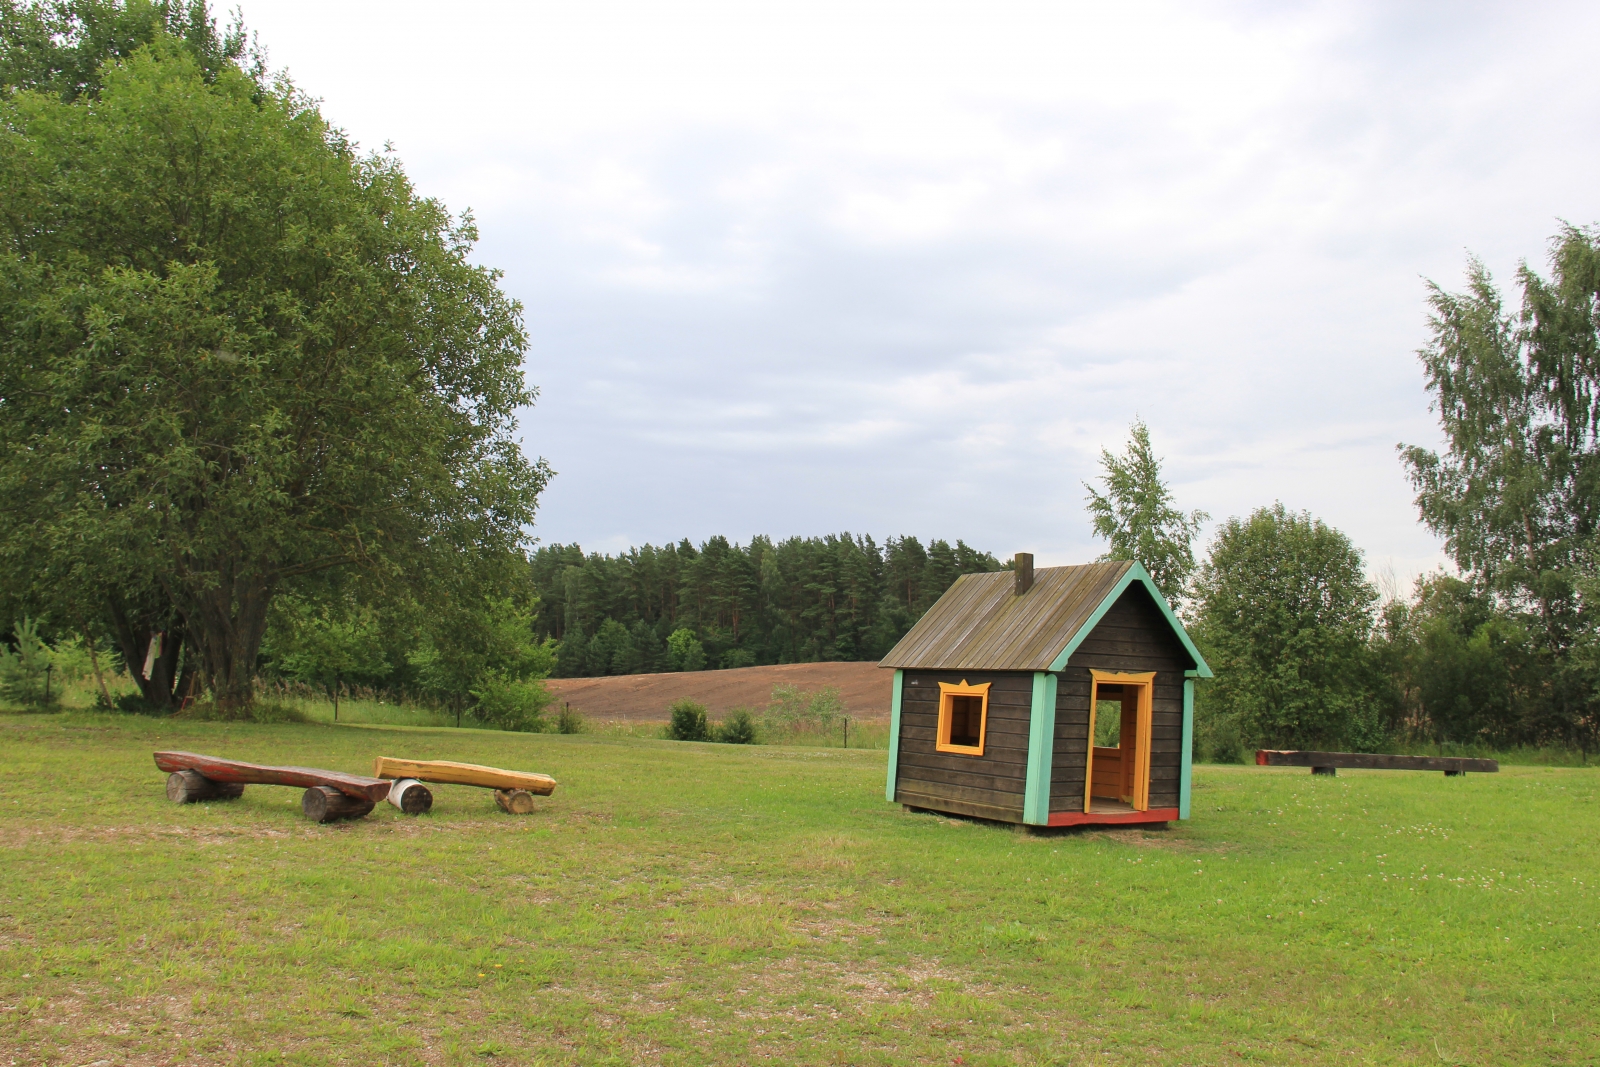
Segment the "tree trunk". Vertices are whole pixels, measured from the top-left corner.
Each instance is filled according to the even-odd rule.
[[[505,812],[509,814],[530,814],[535,810],[536,804],[533,794],[525,790],[519,789],[512,790],[502,789],[497,789],[494,793],[497,805]]]
[[[363,817],[373,810],[374,802],[350,796],[328,786],[314,786],[307,789],[302,798],[302,809],[305,816],[315,822],[324,823]]]
[[[265,629],[273,588],[267,580],[253,576],[223,580],[188,597],[174,597],[187,619],[190,641],[199,652],[200,668],[210,684],[217,707],[231,711],[247,707],[253,702],[256,664]]]
[[[87,628],[80,625],[85,637],[85,642],[91,661],[92,669],[105,707],[112,708],[113,704],[100,667],[93,637]]]
[[[426,813],[431,810],[433,799],[431,791],[414,778],[397,779],[392,786],[387,798],[389,803],[406,814],[411,815]]]
[[[169,800],[179,803],[191,803],[212,799],[234,799],[242,796],[245,786],[239,783],[221,782],[209,779],[192,769],[185,769],[170,773],[166,785],[166,794]]]
[[[173,674],[184,635],[184,625],[169,610],[155,609],[129,610],[114,593],[106,599],[114,636],[128,670],[138,686],[145,702],[157,710],[168,711],[173,710]],[[157,653],[152,660],[149,654],[154,641]],[[149,675],[144,672],[147,660],[151,663]]]

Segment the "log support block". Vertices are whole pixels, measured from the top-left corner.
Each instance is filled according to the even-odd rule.
[[[431,791],[414,778],[394,781],[387,798],[389,803],[408,815],[417,815],[430,812],[433,799]]]
[[[535,809],[534,794],[526,790],[518,789],[496,789],[495,794],[496,804],[506,813],[519,815],[532,813]]]
[[[169,774],[166,785],[166,795],[169,800],[182,804],[217,799],[235,799],[241,796],[244,790],[244,784],[220,782],[206,778],[197,771],[185,769]]]
[[[329,823],[345,819],[355,819],[367,815],[374,807],[374,801],[349,796],[329,786],[313,786],[307,789],[302,799],[302,810],[306,817],[317,823]]]
[[[1332,766],[1312,766],[1312,774],[1320,776],[1337,776],[1337,768]]]

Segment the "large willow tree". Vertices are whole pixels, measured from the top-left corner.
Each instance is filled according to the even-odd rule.
[[[118,636],[130,668],[142,675],[151,636],[160,630],[152,671],[181,644],[220,705],[247,704],[272,597],[290,586],[340,571],[395,583],[520,553],[548,468],[526,460],[513,438],[516,411],[534,399],[520,371],[525,342],[520,307],[499,290],[497,273],[469,263],[473,226],[415,192],[392,157],[362,155],[288,84],[267,85],[232,64],[208,64],[180,39],[159,33],[152,43],[100,68],[94,93],[17,89],[0,104],[0,569],[8,590],[60,617],[103,618]]]

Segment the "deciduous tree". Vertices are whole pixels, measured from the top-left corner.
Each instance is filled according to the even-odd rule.
[[[415,193],[394,157],[362,154],[287,82],[267,88],[232,64],[212,72],[179,40],[163,35],[100,71],[98,92],[63,101],[62,94],[23,90],[0,102],[0,183],[6,190],[0,234],[0,565],[6,582],[48,605],[59,595],[100,602],[111,615],[123,590],[138,590],[141,610],[170,605],[219,704],[247,704],[270,603],[278,592],[323,571],[356,568],[375,582],[399,582],[487,557],[520,555],[548,469],[524,458],[513,436],[516,412],[535,398],[520,372],[525,340],[519,307],[499,290],[497,273],[469,263],[474,226]]]
[[[1195,565],[1192,542],[1208,515],[1199,509],[1186,514],[1173,506],[1170,491],[1162,478],[1160,460],[1155,456],[1146,425],[1137,419],[1131,427],[1128,445],[1121,457],[1102,449],[1101,462],[1104,472],[1100,479],[1103,492],[1085,483],[1094,534],[1110,543],[1102,559],[1140,562],[1174,607],[1183,596]]]

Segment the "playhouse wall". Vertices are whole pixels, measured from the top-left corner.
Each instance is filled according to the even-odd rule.
[[[1084,774],[1087,754],[1091,669],[1124,672],[1156,672],[1152,697],[1152,724],[1149,808],[1178,808],[1182,742],[1184,673],[1193,664],[1142,584],[1130,585],[1078,647],[1059,674],[1050,797],[1050,812],[1082,812],[1084,801]]]
[[[1032,673],[1024,672],[906,670],[903,674],[899,744],[895,788],[897,802],[911,806],[1002,821],[1022,823],[1032,694]],[[957,683],[964,681],[974,685],[991,683],[984,755],[978,756],[939,753],[936,748],[940,682]]]

